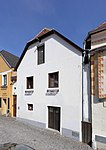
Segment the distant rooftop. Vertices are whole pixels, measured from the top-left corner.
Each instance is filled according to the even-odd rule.
[[[4,50],[2,50],[1,52],[0,50],[0,54],[6,62],[11,68],[15,68],[16,65],[19,59],[20,58]]]
[[[36,38],[37,38],[47,33],[53,29],[45,28],[41,30],[36,36]]]
[[[106,21],[101,24],[96,28],[89,32],[89,34],[93,34],[101,31],[106,30]]]

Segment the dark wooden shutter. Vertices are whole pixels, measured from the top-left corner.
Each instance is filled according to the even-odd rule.
[[[83,122],[82,120],[82,142],[83,142],[89,145],[90,146],[92,146],[92,123],[88,122]]]

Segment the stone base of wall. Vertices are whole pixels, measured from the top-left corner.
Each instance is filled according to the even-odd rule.
[[[104,137],[100,135],[95,135],[96,149],[99,150],[97,149],[101,150],[99,149],[103,150],[106,150],[106,137]]]
[[[64,128],[62,128],[62,134],[63,136],[70,137],[71,138],[79,141],[79,132],[78,132]],[[46,128],[46,124],[44,123],[34,121],[22,118],[17,117],[16,119],[23,122],[37,127],[42,128]],[[54,131],[56,130],[52,130],[50,131]]]
[[[78,132],[64,128],[62,128],[62,135],[67,136],[65,137],[70,137],[71,138],[79,141],[79,132]]]

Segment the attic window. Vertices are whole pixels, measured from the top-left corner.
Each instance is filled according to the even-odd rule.
[[[45,63],[45,52],[44,45],[44,44],[37,47],[38,53],[38,65]]]

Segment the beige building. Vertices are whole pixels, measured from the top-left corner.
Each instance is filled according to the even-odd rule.
[[[15,73],[14,68],[18,60],[18,57],[4,50],[0,51],[0,114],[3,115],[8,115],[8,114],[13,117],[14,116],[16,116],[16,95],[13,94],[12,91],[13,84],[16,82],[16,77],[17,79],[16,72]]]

